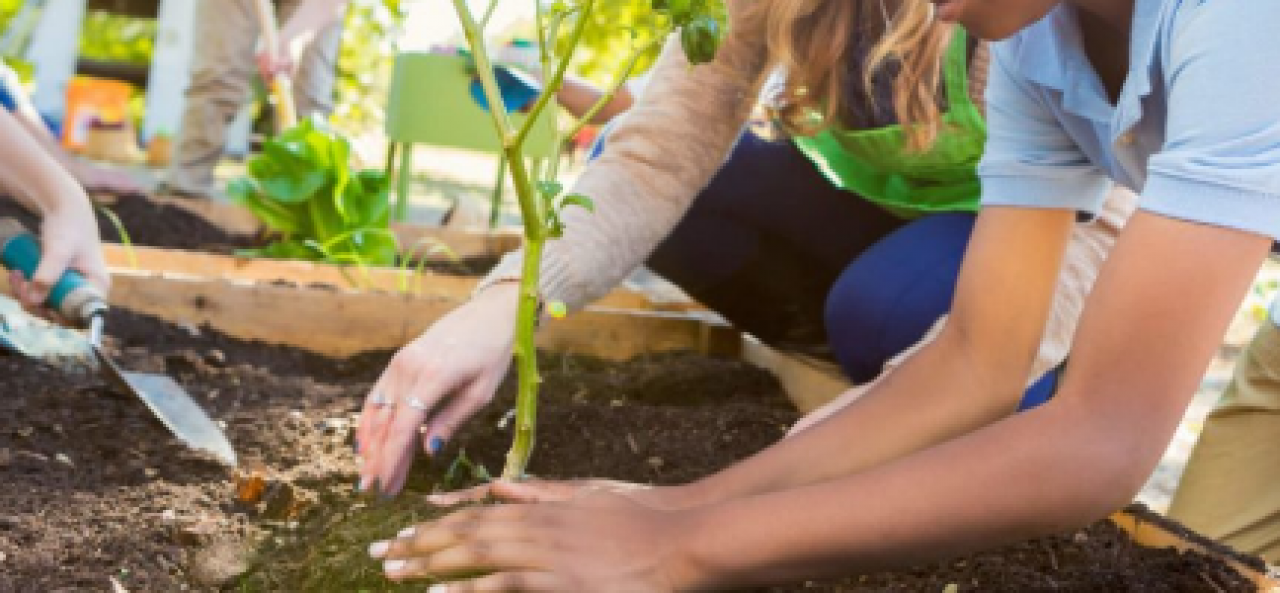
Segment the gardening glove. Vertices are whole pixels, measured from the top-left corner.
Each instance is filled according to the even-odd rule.
[[[60,200],[56,208],[47,211],[43,216],[39,235],[42,253],[41,261],[31,279],[27,280],[20,272],[10,271],[9,281],[13,292],[31,312],[50,318],[53,314],[44,308],[44,303],[51,289],[69,268],[79,272],[104,295],[110,287],[110,278],[101,249],[97,223],[88,199],[82,195],[80,199]]]
[[[419,433],[427,454],[437,454],[461,424],[491,400],[511,363],[517,307],[518,284],[501,283],[484,290],[475,299],[453,311],[438,321],[421,336],[398,352],[366,398],[356,435],[358,455],[362,458],[360,489],[390,496],[399,492],[414,458]]]

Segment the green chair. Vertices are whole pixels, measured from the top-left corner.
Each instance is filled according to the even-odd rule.
[[[470,59],[464,56],[424,52],[405,52],[396,57],[390,89],[385,128],[390,144],[387,157],[387,172],[389,179],[397,174],[397,201],[395,214],[396,220],[404,220],[407,210],[409,182],[411,178],[413,145],[422,144],[502,155],[501,144],[490,114],[473,97]],[[541,161],[554,157],[557,138],[556,109],[546,109],[525,141],[525,152],[535,170]],[[500,159],[491,223],[496,222],[505,174],[505,161]],[[519,127],[527,121],[526,116],[513,112],[510,116],[513,125]]]

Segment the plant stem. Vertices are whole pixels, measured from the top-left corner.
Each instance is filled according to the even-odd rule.
[[[506,109],[493,72],[493,67],[485,45],[483,31],[470,12],[465,0],[453,0],[454,5],[472,53],[487,103],[490,107],[487,111],[491,114],[503,146],[507,146],[512,128]]]
[[[656,36],[647,43],[632,53],[626,62],[623,68],[615,77],[608,88],[607,92],[586,112],[565,136],[570,139],[574,138],[594,119],[597,114],[615,98],[617,93],[630,77],[641,57],[664,40],[666,36],[665,32]]]
[[[540,298],[537,283],[526,281],[539,276],[544,239],[526,241],[524,248],[522,278],[519,294],[518,317],[514,350],[518,373],[518,384],[516,412],[512,445],[507,455],[502,477],[508,480],[522,480],[526,474],[526,469],[535,441],[538,395],[541,379],[537,364],[535,337]]]
[[[551,79],[547,81],[544,89],[533,106],[528,112],[528,118],[516,135],[513,141],[514,145],[522,145],[525,139],[535,126],[538,119],[549,103],[556,98],[575,51],[589,22],[596,0],[584,0],[581,6],[579,15],[568,43],[568,49],[563,56],[558,56],[558,62],[556,70]],[[556,39],[552,38],[547,41],[554,44]]]

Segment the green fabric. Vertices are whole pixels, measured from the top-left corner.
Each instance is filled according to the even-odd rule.
[[[943,127],[934,145],[927,152],[915,153],[906,150],[906,137],[902,125],[859,131],[828,130],[811,137],[795,137],[793,142],[833,184],[875,203],[904,218],[914,218],[928,213],[978,210],[981,192],[976,167],[981,156],[986,134],[985,121],[978,107],[970,98],[968,86],[968,47],[966,34],[958,27],[944,58],[943,70],[949,110],[942,117]]]

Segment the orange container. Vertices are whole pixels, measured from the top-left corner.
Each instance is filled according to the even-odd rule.
[[[134,91],[134,87],[126,82],[82,76],[78,76],[68,83],[62,130],[62,142],[68,149],[79,150],[84,146],[90,125],[95,119],[108,124],[119,123],[127,119],[130,99]]]

